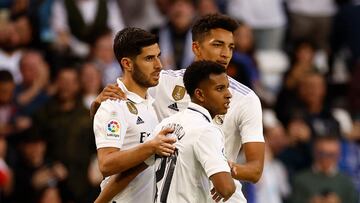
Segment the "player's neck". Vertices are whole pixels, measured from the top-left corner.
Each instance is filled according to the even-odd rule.
[[[146,87],[141,86],[130,77],[125,77],[120,80],[124,83],[125,87],[126,85],[127,90],[136,94],[145,99],[146,99],[146,96],[148,88]]]

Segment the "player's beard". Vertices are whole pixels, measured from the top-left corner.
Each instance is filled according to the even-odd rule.
[[[134,64],[134,69],[133,67],[132,77],[135,82],[139,85],[146,88],[156,86],[157,84],[158,83],[153,83],[151,82],[149,77],[148,77],[140,70],[139,66],[135,63]]]

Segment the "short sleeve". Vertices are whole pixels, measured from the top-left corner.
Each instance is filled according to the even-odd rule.
[[[106,100],[108,101],[102,102],[98,110],[95,115],[94,120],[93,126],[94,130],[96,145],[97,149],[107,147],[112,147],[121,148],[123,143],[126,132],[127,126],[125,114],[123,113],[120,102],[123,101],[116,101]]]
[[[239,116],[238,120],[242,122],[239,126],[239,131],[241,132],[242,142],[242,143],[255,142],[264,142],[263,132],[262,115],[262,109],[260,101],[256,94],[252,92],[247,96],[245,104],[243,106],[238,108],[242,111],[242,112],[238,114]]]
[[[221,172],[231,172],[224,153],[224,144],[223,135],[220,129],[216,128],[217,127],[213,127],[201,131],[196,133],[201,133],[194,145],[194,149],[195,155],[197,159],[200,163],[205,171],[208,177],[212,176],[214,174]]]

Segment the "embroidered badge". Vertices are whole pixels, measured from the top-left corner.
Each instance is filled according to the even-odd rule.
[[[106,128],[106,138],[109,139],[120,139],[120,125],[118,121],[116,120],[110,120],[107,125]]]
[[[177,85],[176,85],[174,89],[173,88],[172,96],[176,102],[177,101],[178,101],[184,98],[186,90],[185,91],[185,87]]]
[[[135,105],[133,105],[135,104],[129,101],[127,102],[126,103],[128,108],[131,113],[137,115],[138,113],[138,111]]]

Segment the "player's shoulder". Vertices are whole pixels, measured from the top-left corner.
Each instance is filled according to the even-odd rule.
[[[229,85],[230,91],[231,89],[234,93],[239,94],[243,96],[252,96],[250,95],[254,94],[253,90],[245,85],[232,78],[230,76],[228,77],[229,81]]]
[[[230,77],[228,77],[229,79],[229,89],[233,96],[233,100],[232,101],[244,103],[247,102],[245,103],[259,102],[260,100],[258,96],[252,89],[241,83]]]
[[[182,78],[185,72],[185,69],[175,70],[168,69],[166,70],[162,70],[160,73],[161,77],[166,78]]]
[[[117,115],[118,113],[122,114],[124,112],[123,109],[126,108],[126,100],[112,100],[108,99],[108,100],[102,102],[100,106],[95,115],[95,119],[98,116],[102,116],[107,115],[114,114],[115,111]]]

